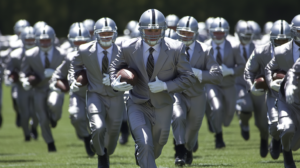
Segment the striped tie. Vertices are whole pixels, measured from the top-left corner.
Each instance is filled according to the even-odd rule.
[[[247,53],[245,47],[243,47],[243,56],[246,62],[248,60]]]
[[[219,65],[222,65],[222,57],[220,51],[220,47],[218,46],[216,47],[217,51],[217,55],[216,60]]]
[[[48,53],[46,51],[45,53],[45,69],[49,68],[50,66],[50,62],[48,57]]]
[[[190,60],[190,55],[188,51],[190,48],[188,47],[186,47],[187,59],[189,62]]]
[[[147,72],[149,79],[150,80],[152,76],[154,68],[154,58],[152,53],[153,53],[154,50],[151,46],[149,49],[149,53],[150,53],[148,57],[147,64]]]
[[[108,67],[108,60],[107,53],[109,53],[105,50],[102,52],[104,53],[104,57],[102,59],[102,73],[107,73]]]

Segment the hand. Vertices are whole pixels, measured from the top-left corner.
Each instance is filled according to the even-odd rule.
[[[229,75],[233,75],[234,73],[233,69],[232,68],[228,68],[226,65],[222,64],[222,67],[219,68],[222,70],[222,73],[224,77]]]
[[[55,70],[54,70],[50,68],[46,68],[48,69],[45,69],[44,74],[46,78],[50,78],[53,74]]]
[[[121,76],[120,74],[117,79],[113,79],[115,80],[111,83],[111,85],[114,90],[121,91],[128,91],[132,89],[134,87],[130,84],[125,83],[127,82],[120,82]]]
[[[50,89],[57,92],[58,93],[62,93],[60,89],[55,86],[56,85],[56,81],[55,81],[53,82],[49,85],[49,87]]]
[[[157,80],[154,82],[152,82],[148,83],[148,85],[150,89],[151,92],[153,93],[157,93],[162,91],[167,90],[167,86],[166,83],[158,79],[157,75],[155,79]]]
[[[260,96],[264,94],[265,94],[264,89],[256,89],[255,86],[256,81],[255,83],[254,81],[254,84],[252,84],[250,92],[255,96]]]
[[[109,74],[104,73],[103,75],[105,76],[103,79],[102,83],[107,86],[110,86],[110,79]]]
[[[192,70],[195,75],[198,79],[201,84],[202,81],[202,71],[200,69],[192,68]]]
[[[76,80],[74,80],[71,85],[70,88],[71,93],[72,92],[76,92],[79,91],[80,88],[78,87],[82,85],[81,83],[76,82]]]
[[[294,91],[298,88],[294,85],[288,85],[286,89],[285,90],[286,101],[289,105],[290,104],[294,103]]]
[[[279,91],[281,82],[284,80],[282,79],[277,79],[271,82],[271,89],[275,90],[277,93]]]
[[[6,77],[4,80],[5,85],[8,86],[12,86],[13,85],[13,81],[12,78]]]
[[[28,78],[24,78],[22,81],[22,85],[24,89],[25,91],[26,89],[26,91],[31,89],[32,87],[28,81]]]

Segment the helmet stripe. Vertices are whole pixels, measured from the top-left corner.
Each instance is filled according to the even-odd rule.
[[[221,18],[219,16],[219,27],[223,26],[221,24]]]
[[[79,22],[78,21],[79,29],[79,36],[81,36],[81,27]]]
[[[154,9],[151,9],[152,13],[152,24],[155,24],[155,19],[156,21],[155,17],[156,18]]]
[[[105,26],[108,26],[107,19],[105,16]]]
[[[283,34],[283,20],[281,20],[281,34]]]
[[[191,17],[190,15],[187,21],[186,27],[189,27]]]
[[[46,34],[45,29],[46,26],[44,26],[43,30],[43,34]]]

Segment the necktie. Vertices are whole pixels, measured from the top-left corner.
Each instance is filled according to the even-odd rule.
[[[248,58],[247,56],[247,53],[245,47],[243,47],[243,56],[245,60],[246,62]]]
[[[50,66],[50,62],[48,57],[48,53],[46,51],[45,53],[45,69],[49,68]]]
[[[190,60],[190,55],[188,51],[190,48],[188,47],[186,47],[187,59],[189,62]]]
[[[104,50],[103,53],[104,53],[104,57],[102,59],[102,73],[107,73],[108,67],[108,59],[107,54],[108,52]]]
[[[220,51],[220,47],[218,46],[216,47],[217,51],[217,55],[216,60],[219,65],[222,65],[222,57]]]
[[[149,54],[147,62],[147,72],[149,79],[149,81],[152,76],[154,68],[154,58],[152,53],[153,53],[154,50],[151,46],[149,49]]]

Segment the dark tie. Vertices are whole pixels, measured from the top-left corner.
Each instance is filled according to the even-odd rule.
[[[220,51],[220,47],[218,46],[216,47],[217,51],[217,55],[216,60],[219,65],[222,65],[222,57]]]
[[[108,52],[105,50],[104,51],[103,50],[104,56],[102,60],[102,73],[107,73],[108,67],[108,61],[109,63],[107,55]]]
[[[50,66],[50,62],[48,57],[48,53],[46,51],[45,53],[45,69],[49,68]]]
[[[188,47],[186,47],[187,59],[189,62],[190,60],[190,55],[188,51],[190,48]]]
[[[245,47],[243,47],[243,56],[246,62],[248,60],[247,53]]]
[[[154,50],[151,46],[149,49],[149,54],[147,62],[147,72],[149,79],[149,81],[152,76],[154,68],[154,58],[152,53],[153,53]]]

